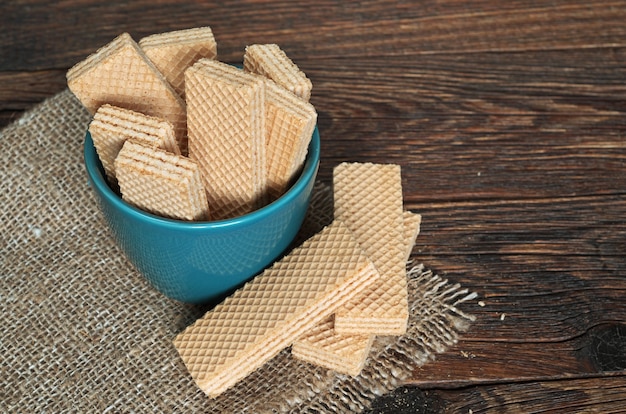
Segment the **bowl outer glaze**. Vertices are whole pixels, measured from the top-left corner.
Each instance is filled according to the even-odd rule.
[[[84,144],[84,159],[90,183],[96,195],[101,210],[115,240],[126,256],[142,275],[160,292],[175,300],[191,303],[216,302],[263,270],[281,255],[294,239],[304,219],[319,167],[320,149],[319,131],[316,126],[309,148],[303,171],[292,187],[279,199],[251,213],[236,218],[210,222],[187,222],[159,217],[136,208],[123,201],[108,185],[89,132],[87,132]]]

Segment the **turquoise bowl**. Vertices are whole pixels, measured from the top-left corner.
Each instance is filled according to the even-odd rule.
[[[248,214],[235,218],[217,221],[191,222],[163,218],[138,209],[127,203],[109,186],[89,132],[84,141],[84,160],[90,183],[96,195],[100,208],[116,242],[133,265],[156,289],[168,297],[185,303],[217,303],[276,260],[288,247],[295,237],[304,220],[319,167],[320,151],[320,136],[316,126],[313,134],[303,169],[298,179],[284,195],[268,205]]]

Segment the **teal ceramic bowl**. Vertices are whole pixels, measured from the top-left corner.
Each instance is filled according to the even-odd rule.
[[[316,126],[312,137],[304,167],[298,179],[283,196],[270,204],[251,213],[232,219],[208,222],[188,222],[164,218],[145,212],[127,203],[109,186],[89,132],[84,141],[84,160],[90,183],[96,195],[102,212],[116,242],[133,265],[158,291],[171,298],[182,302],[193,303],[217,302],[260,272],[278,258],[294,239],[303,221],[307,209],[319,166],[320,152],[320,136]]]

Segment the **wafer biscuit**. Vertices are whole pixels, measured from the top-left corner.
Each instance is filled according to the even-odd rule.
[[[321,182],[316,182],[313,189],[310,200],[308,209],[300,229],[293,242],[293,246],[298,246],[317,233],[326,226],[332,223],[334,215],[333,210],[333,206],[332,191],[331,187]]]
[[[291,344],[300,335],[325,319],[339,306],[357,295],[378,278],[378,273],[369,259],[365,256],[350,232],[341,222],[336,221],[292,251],[179,334],[174,340],[174,344],[192,377],[200,388],[211,397],[217,396],[256,369]]]
[[[389,164],[355,163],[344,163],[335,167],[333,174],[335,219],[341,219],[353,233],[363,249],[374,263],[381,274],[381,282],[370,289],[365,297],[358,301],[351,302],[337,311],[335,318],[335,328],[339,333],[350,334],[360,334],[367,333],[385,335],[397,335],[405,333],[408,313],[407,290],[404,263],[404,254],[402,240],[403,223],[402,218],[403,204],[400,166]]]
[[[267,80],[266,85],[265,123],[265,135],[267,167],[267,189],[269,201],[275,200],[282,195],[293,181],[303,165],[309,143],[311,139],[317,118],[317,114],[313,105],[304,101],[271,80]]]
[[[339,334],[334,329],[334,317],[333,315],[307,332],[292,345],[292,354],[295,358],[345,374],[355,376],[360,373],[364,365],[375,336],[369,335]],[[421,220],[421,215],[405,211],[403,215],[403,234],[402,239],[405,256],[405,263],[409,258],[416,238],[419,232],[419,227]]]
[[[98,155],[106,174],[109,179],[115,179],[114,162],[126,139],[148,146],[162,149],[175,154],[181,154],[179,150],[171,123],[165,120],[143,114],[130,110],[110,105],[105,103],[96,112],[89,126],[89,130]]]
[[[310,80],[286,54],[277,44],[254,44],[246,47],[243,59],[243,66],[246,71],[266,76],[275,82],[293,93],[305,101],[309,101],[312,88],[312,84]]]
[[[128,140],[124,144],[115,161],[115,170],[123,200],[139,208],[160,216],[184,220],[204,220],[208,218],[208,206],[204,189],[202,185],[199,170],[194,162],[185,157],[169,153],[163,150],[145,146]]]
[[[404,263],[408,262],[416,239],[419,234],[421,227],[422,215],[408,211],[404,211],[402,217],[403,215],[403,240],[405,244],[403,248],[404,254]]]
[[[344,374],[355,376],[361,372],[374,339],[375,335],[347,335],[337,334],[334,328],[334,316],[330,316],[322,323],[315,326],[293,344],[291,351],[294,358]]]
[[[189,143],[189,156],[199,163],[212,215],[212,219],[216,220],[233,217],[253,211],[264,203],[266,174],[264,128],[264,108],[265,82],[262,77],[246,73],[230,65],[210,59],[201,59],[186,71],[186,92],[188,108]]]
[[[94,115],[99,107],[106,103],[167,120],[172,123],[181,150],[186,147],[186,124],[185,103],[169,84],[128,33],[123,33],[88,57],[71,68],[66,74],[68,87],[87,109]]]
[[[139,45],[180,96],[185,97],[184,84],[184,71],[201,58],[215,59],[217,55],[217,46],[211,27],[198,27],[188,29],[150,35],[139,40]]]

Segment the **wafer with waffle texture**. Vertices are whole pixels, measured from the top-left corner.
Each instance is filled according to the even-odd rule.
[[[185,103],[127,32],[123,33],[88,57],[68,70],[66,75],[68,87],[92,115],[102,105],[106,103],[164,119],[172,123],[180,148],[186,137],[186,118]]]
[[[264,137],[265,127],[264,107],[265,97],[265,81],[262,77],[247,73],[230,65],[210,59],[201,59],[186,71],[186,92],[188,109],[189,145],[189,157],[197,161],[200,167],[211,211],[212,219],[216,220],[235,217],[252,211],[263,205],[265,200],[266,174],[265,141]]]
[[[100,160],[107,176],[111,180],[115,179],[114,161],[126,140],[130,140],[148,146],[162,149],[175,154],[180,154],[173,127],[171,123],[165,120],[104,103],[96,112],[89,126],[89,131]]]
[[[259,367],[292,343],[297,337],[325,319],[339,306],[357,295],[378,278],[378,273],[370,260],[365,256],[349,230],[340,222],[336,221],[295,249],[203,316],[176,337],[174,344],[192,377],[200,389],[212,397],[217,396]]]
[[[180,96],[185,97],[184,84],[184,71],[201,58],[215,59],[217,55],[217,46],[211,27],[206,26],[150,35],[139,40],[139,45],[148,57],[165,77]]]
[[[265,129],[267,181],[267,190],[269,201],[277,199],[285,192],[296,177],[304,162],[317,118],[317,114],[313,105],[304,101],[271,80],[267,80],[266,84],[265,119]]]
[[[259,74],[268,77],[278,84],[290,91],[305,101],[309,101],[311,95],[312,85],[310,80],[277,44],[254,44],[246,47],[243,59],[243,66],[246,71]]]
[[[381,274],[381,282],[372,288],[361,300],[352,302],[338,310],[335,316],[335,330],[340,333],[349,334],[359,334],[368,333],[382,335],[399,335],[405,333],[408,316],[408,308],[402,237],[403,225],[403,204],[400,166],[391,164],[353,163],[342,163],[334,168],[333,177],[335,219],[341,219],[353,233],[363,249],[372,260]]]
[[[407,263],[411,255],[413,247],[421,229],[421,224],[422,218],[421,214],[410,212],[412,211],[404,211],[402,216],[403,218],[403,240],[405,244],[403,249],[404,253],[404,258],[403,263]]]
[[[374,339],[376,335],[341,334],[336,332],[334,328],[334,315],[321,322],[297,340],[292,347],[292,355],[296,358],[326,368],[331,369],[339,373],[355,376],[360,373],[365,363]],[[405,263],[409,258],[420,228],[421,215],[405,211],[403,215],[403,233],[402,240],[404,245]]]
[[[183,156],[172,154],[160,149],[149,147],[126,140],[115,161],[116,174],[123,200],[141,209],[160,216],[184,220],[206,220],[208,216],[208,206],[204,189],[201,180],[199,170],[194,162]]]

